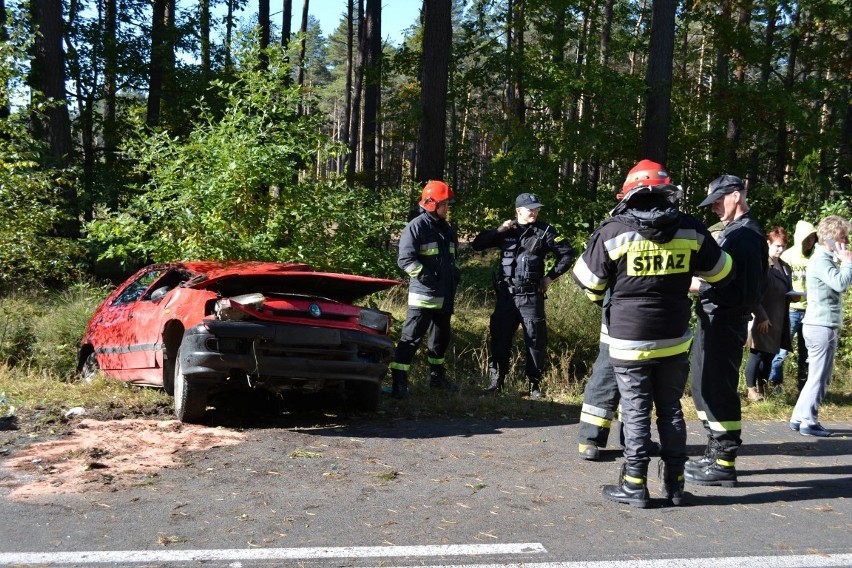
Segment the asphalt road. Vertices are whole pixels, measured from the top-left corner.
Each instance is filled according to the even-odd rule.
[[[754,566],[852,566],[852,424],[824,424],[837,432],[831,439],[807,438],[789,430],[784,422],[746,423],[738,466],[740,482],[737,488],[687,486],[691,505],[674,508],[659,499],[661,485],[656,476],[657,459],[652,461],[649,486],[655,502],[645,511],[609,502],[600,497],[600,485],[616,481],[621,450],[606,450],[604,463],[583,462],[576,457],[576,424],[462,420],[409,420],[390,422],[381,418],[335,423],[246,429],[248,441],[237,446],[215,448],[191,455],[185,467],[165,470],[147,484],[115,492],[61,496],[38,502],[16,503],[0,495],[0,564],[88,565],[157,566],[343,566],[486,565],[599,566],[596,561],[621,561],[621,566],[640,566],[639,560],[657,561],[647,566],[735,566],[756,555]],[[690,452],[699,456],[704,450],[700,423],[689,423]],[[285,550],[284,556],[263,558],[263,550]],[[80,551],[103,551],[107,556],[83,556]],[[54,556],[26,556],[21,553],[49,553]],[[728,564],[709,558],[734,558]],[[195,554],[213,550],[232,554]]]

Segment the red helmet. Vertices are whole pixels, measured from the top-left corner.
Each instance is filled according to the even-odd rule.
[[[621,191],[615,196],[620,200],[631,190],[637,187],[644,186],[651,186],[671,183],[669,175],[661,164],[645,159],[638,163],[629,171]]]
[[[450,204],[454,202],[455,198],[454,192],[450,188],[445,182],[437,180],[432,180],[427,183],[423,189],[419,205],[427,211],[431,212],[435,211],[438,203],[449,200]]]

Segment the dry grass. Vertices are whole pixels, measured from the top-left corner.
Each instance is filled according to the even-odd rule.
[[[423,346],[415,357],[411,378],[412,398],[406,401],[385,400],[380,413],[403,417],[474,417],[480,419],[573,420],[579,417],[583,388],[597,351],[600,313],[579,291],[567,276],[556,282],[549,292],[547,304],[549,343],[547,370],[542,382],[547,399],[535,402],[525,398],[524,369],[525,357],[521,329],[517,331],[512,351],[506,392],[494,397],[481,395],[487,385],[488,329],[495,298],[489,287],[488,267],[476,257],[465,266],[464,287],[459,291],[453,323],[454,338],[447,356],[448,376],[461,386],[458,395],[431,391],[428,386],[428,367]],[[89,314],[106,290],[81,284],[55,296],[0,298],[0,322],[4,322],[0,348],[0,418],[17,415],[37,422],[37,427],[63,423],[66,410],[80,406],[102,417],[171,414],[171,397],[157,389],[133,387],[101,377],[88,384],[72,380],[76,346]],[[820,415],[827,421],[852,421],[852,365],[839,358],[834,379]],[[786,380],[784,393],[755,404],[745,400],[745,386],[741,386],[744,416],[749,420],[787,420],[797,397],[794,381]],[[376,307],[390,311],[394,317],[394,337],[398,337],[406,312],[407,289],[404,285],[370,300]],[[691,399],[687,396],[682,400],[687,417],[696,418]],[[793,377],[793,357],[789,357],[787,377]]]

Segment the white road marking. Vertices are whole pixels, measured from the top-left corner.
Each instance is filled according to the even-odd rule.
[[[852,565],[852,554],[824,554],[815,555],[757,556],[705,558],[682,558],[668,559],[588,561],[548,562],[538,563],[520,562],[493,564],[477,564],[418,566],[418,568],[693,568],[697,565],[718,568],[741,568],[745,566],[759,566],[763,568],[846,568]]]
[[[173,550],[105,551],[0,553],[0,564],[73,564],[214,561],[259,560],[302,560],[332,558],[349,558],[455,556],[547,553],[546,549],[539,543],[508,543],[504,544],[438,545],[406,546],[347,547],[281,548],[234,549],[210,550]]]
[[[336,558],[374,558],[519,554],[539,554],[548,552],[540,543],[512,543],[483,545],[435,545],[411,546],[284,548],[254,549],[127,551],[95,551],[36,553],[0,553],[0,565],[123,563],[209,561],[232,561],[231,567],[241,567],[240,561],[301,560]],[[852,554],[835,554],[821,553],[810,555],[757,556],[701,558],[699,563],[717,568],[738,568],[749,565],[758,565],[762,568],[840,568],[852,566]],[[699,558],[670,558],[669,559],[576,561],[531,563],[522,562],[425,566],[420,568],[694,568]]]

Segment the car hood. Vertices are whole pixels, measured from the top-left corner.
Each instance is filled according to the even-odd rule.
[[[186,287],[213,290],[226,297],[253,292],[282,293],[297,294],[323,297],[346,303],[351,303],[360,298],[401,284],[395,280],[337,273],[318,272],[308,265],[252,262],[242,263],[211,263],[186,263],[186,267],[192,270],[197,275],[183,285]]]

